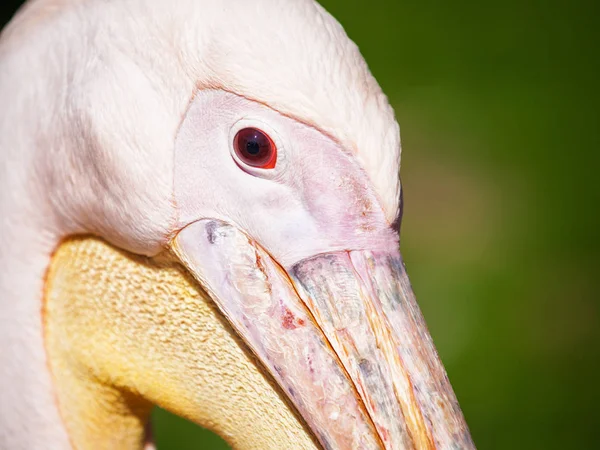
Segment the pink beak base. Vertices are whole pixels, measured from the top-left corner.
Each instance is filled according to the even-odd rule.
[[[466,423],[418,307],[398,251],[384,252],[353,251],[322,254],[303,260],[286,270],[244,232],[222,221],[204,219],[186,226],[171,243],[176,254],[207,291],[236,331],[245,341],[283,390],[325,449],[474,449]]]

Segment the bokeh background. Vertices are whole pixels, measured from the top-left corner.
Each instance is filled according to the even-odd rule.
[[[403,137],[402,174],[406,209],[402,229],[402,249],[416,293],[479,449],[600,449],[600,349],[598,261],[600,138],[598,78],[600,9],[594,0],[504,0],[497,2],[477,0],[322,0],[322,4],[343,24],[351,38],[358,44],[396,110]],[[224,442],[209,432],[159,410],[154,419],[159,450],[225,449]],[[7,22],[21,2],[1,0],[1,23]]]

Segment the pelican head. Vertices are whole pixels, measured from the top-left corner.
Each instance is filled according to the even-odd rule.
[[[389,104],[356,47],[333,18],[313,0],[178,0],[130,0],[112,1],[38,0],[30,1],[3,32],[0,44],[0,149],[2,156],[0,187],[0,322],[0,448],[139,448],[149,441],[146,424],[154,404],[215,430],[237,448],[416,449],[474,448],[466,424],[414,297],[399,250],[401,207],[399,128]]]

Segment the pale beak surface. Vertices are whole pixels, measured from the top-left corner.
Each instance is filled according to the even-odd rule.
[[[416,302],[396,243],[391,242],[389,252],[360,250],[326,253],[307,258],[289,267],[282,267],[259,245],[237,227],[218,220],[205,219],[192,223],[182,230],[173,241],[173,250],[205,288],[234,328],[246,342],[287,395],[323,447],[327,449],[468,449],[474,447],[458,404]]]

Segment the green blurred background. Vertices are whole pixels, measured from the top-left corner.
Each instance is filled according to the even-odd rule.
[[[403,145],[402,173],[405,196],[402,248],[416,293],[479,449],[600,449],[599,317],[600,295],[596,289],[600,192],[597,181],[600,147],[598,77],[600,9],[594,1],[510,0],[495,2],[472,0],[399,0],[393,1],[325,0],[321,3],[343,24],[351,38],[356,41],[395,108],[402,129]],[[154,417],[158,450],[219,449],[228,447],[213,434],[159,410]],[[20,2],[2,2],[2,22],[8,20]]]

